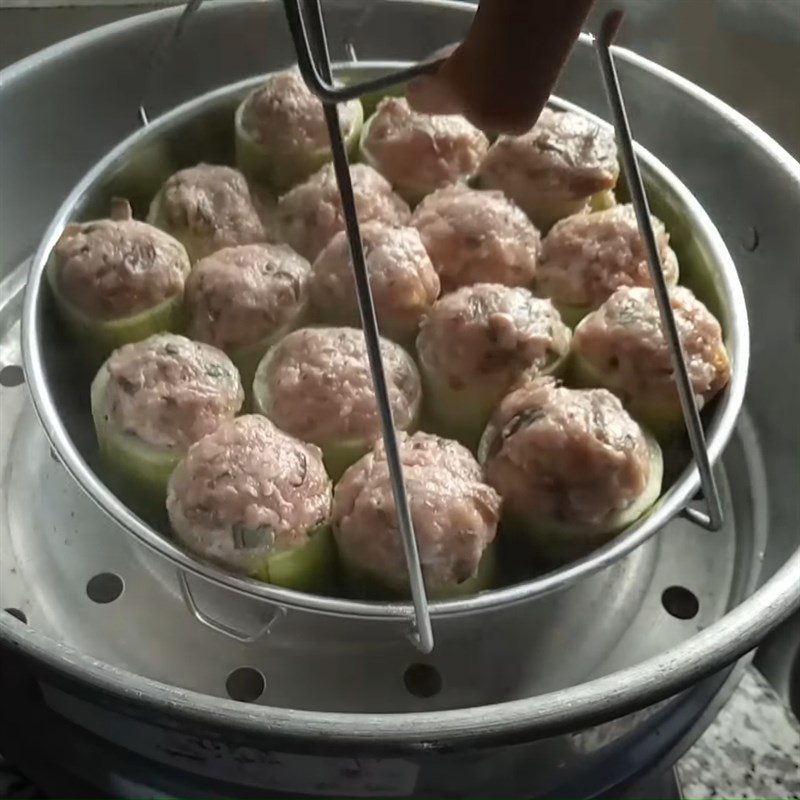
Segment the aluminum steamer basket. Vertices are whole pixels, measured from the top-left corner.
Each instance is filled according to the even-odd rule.
[[[299,593],[232,574],[195,558],[133,514],[104,483],[102,469],[97,466],[92,424],[85,399],[88,383],[75,390],[82,367],[56,318],[44,273],[50,250],[68,222],[104,217],[112,196],[130,197],[140,218],[150,198],[171,171],[203,161],[211,163],[232,163],[232,112],[245,93],[264,78],[256,78],[206,94],[161,117],[121,143],[83,178],[65,201],[45,235],[31,267],[23,320],[23,341],[26,375],[37,411],[59,459],[93,499],[139,541],[176,565],[182,572],[199,575],[243,595],[287,608],[301,608],[341,616],[393,620],[411,614],[410,605],[366,602]],[[748,366],[749,344],[747,318],[741,286],[732,260],[718,232],[696,199],[672,172],[648,152],[639,147],[639,157],[654,213],[664,220],[682,266],[682,280],[695,289],[721,321],[732,362],[732,380],[707,415],[708,450],[712,463],[719,457],[732,432],[742,402]],[[696,468],[690,462],[650,512],[609,543],[574,562],[538,577],[469,597],[431,603],[431,616],[435,619],[498,609],[558,590],[617,561],[647,540],[686,507],[701,485]],[[360,79],[400,67],[396,63],[361,63],[340,68],[340,75]],[[578,108],[555,97],[551,103],[558,108]],[[191,598],[186,577],[181,578],[185,593]],[[608,125],[595,117],[597,125]]]

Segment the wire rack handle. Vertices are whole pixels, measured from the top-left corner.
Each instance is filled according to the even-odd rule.
[[[428,60],[383,76],[344,86],[334,85],[320,0],[284,0],[284,7],[301,74],[308,86],[323,102],[351,252],[359,305],[380,416],[384,443],[410,582],[413,609],[411,639],[423,653],[433,649],[433,634],[417,546],[410,514],[380,351],[377,325],[356,212],[347,156],[340,129],[337,105],[365,94],[388,89],[434,69],[440,61]],[[603,18],[600,34],[594,41],[632,202],[647,255],[648,266],[664,334],[669,348],[682,411],[706,506],[706,512],[687,506],[682,513],[693,522],[709,530],[718,530],[723,524],[723,511],[693,390],[658,251],[648,203],[612,53],[612,44],[622,20],[623,12],[614,9]]]

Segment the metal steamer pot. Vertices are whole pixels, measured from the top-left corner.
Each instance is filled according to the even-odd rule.
[[[0,354],[4,365],[20,364],[18,320],[28,257],[61,200],[91,164],[136,127],[136,107],[144,100],[150,116],[199,95],[120,146],[77,185],[46,234],[31,274],[26,311],[26,372],[46,437],[23,390],[2,384],[2,605],[17,613],[0,615],[0,644],[29,680],[19,696],[30,692],[51,736],[60,731],[58,760],[95,779],[101,751],[107,791],[130,795],[142,780],[182,795],[204,792],[239,794],[250,791],[351,796],[590,796],[630,779],[660,759],[670,763],[736,681],[730,665],[790,612],[800,598],[800,552],[792,554],[759,589],[759,571],[777,513],[787,515],[787,504],[767,497],[765,476],[783,464],[760,460],[760,394],[754,393],[756,424],[743,415],[717,468],[727,517],[722,530],[709,533],[673,516],[699,485],[690,469],[645,523],[586,560],[558,573],[467,600],[433,605],[436,650],[424,663],[403,636],[407,609],[297,595],[229,576],[191,559],[130,514],[85,464],[92,433],[79,423],[52,339],[46,294],[39,291],[42,259],[64,221],[87,211],[121,180],[129,187],[142,177],[127,169],[132,151],[159,164],[165,158],[212,159],[243,79],[283,66],[293,58],[279,3],[228,3],[201,10],[163,61],[157,82],[143,98],[143,77],[152,46],[174,25],[179,9],[150,14],[81,36],[8,69],[0,82],[4,158],[3,192],[12,191],[16,202],[0,204],[4,234]],[[709,426],[710,452],[716,460],[732,431],[744,389],[748,342],[740,288],[725,245],[735,250],[739,276],[770,259],[791,258],[792,211],[800,202],[800,168],[774,142],[726,106],[681,79],[623,50],[617,57],[636,136],[696,193],[698,201],[657,159],[641,154],[651,190],[664,199],[660,213],[692,220],[693,246],[718,268],[716,288],[738,373]],[[361,59],[417,60],[444,43],[462,37],[473,9],[465,4],[385,1],[369,4],[344,2],[325,10],[335,57],[350,42]],[[559,94],[603,116],[604,102],[589,42],[581,41],[561,82]],[[774,227],[756,254],[738,247],[755,211]],[[756,345],[767,346],[781,334],[756,320]],[[111,520],[80,492],[72,476],[89,488]],[[31,160],[30,152],[59,153],[62,159]],[[718,169],[736,162],[740,178]],[[366,62],[359,70],[384,69],[391,65]],[[732,188],[747,184],[749,199]]]

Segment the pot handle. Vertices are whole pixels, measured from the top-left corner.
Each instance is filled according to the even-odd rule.
[[[199,622],[215,632],[233,639],[242,644],[254,644],[267,636],[276,622],[286,616],[286,609],[282,606],[275,606],[271,617],[253,632],[242,631],[226,623],[215,619],[206,612],[200,608],[192,591],[188,574],[179,568],[177,574],[181,596],[193,617]]]

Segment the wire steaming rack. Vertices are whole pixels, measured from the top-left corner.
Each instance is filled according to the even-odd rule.
[[[379,344],[378,328],[357,216],[347,154],[339,123],[338,104],[372,93],[387,90],[436,69],[440,59],[427,60],[375,78],[339,86],[334,83],[321,0],[282,0],[301,74],[308,87],[322,102],[330,139],[335,173],[340,193],[352,260],[359,307],[380,418],[383,438],[408,572],[412,599],[409,638],[421,653],[430,653],[435,645],[418,549],[411,517]],[[613,42],[622,21],[623,11],[612,10],[603,18],[598,35],[592,37],[615,129],[617,142],[639,229],[645,245],[648,266],[664,332],[670,351],[683,416],[698,473],[706,511],[687,505],[682,512],[685,517],[706,530],[718,530],[723,524],[722,505],[671,304],[652,225],[648,201],[640,171],[613,55]],[[203,0],[189,0],[168,39],[173,40],[182,34],[187,18],[201,6]],[[148,125],[148,116],[143,102],[137,111],[141,124]],[[165,42],[159,42],[154,50],[153,67],[164,47]],[[145,83],[145,95],[151,81],[152,69]],[[352,45],[348,45],[349,55],[354,56]]]

